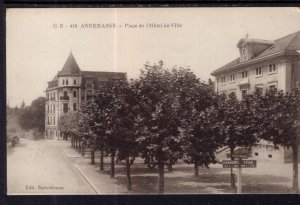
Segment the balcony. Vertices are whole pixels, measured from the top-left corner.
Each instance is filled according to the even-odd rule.
[[[239,86],[244,86],[249,85],[249,78],[248,77],[246,78],[242,78],[239,83]]]
[[[60,96],[60,100],[64,100],[68,101],[70,99],[69,96]]]

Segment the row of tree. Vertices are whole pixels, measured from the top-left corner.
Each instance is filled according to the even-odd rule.
[[[20,107],[20,108],[15,107],[14,111],[15,110],[14,114],[18,116],[18,123],[20,124],[21,128],[27,131],[28,130],[33,130],[37,131],[40,135],[43,135],[45,130],[45,100],[47,100],[43,97],[38,97],[38,98],[32,101],[31,105],[27,106],[25,105],[24,100],[22,103]]]
[[[209,168],[209,164],[217,162],[215,154],[220,147],[228,146],[232,156],[236,147],[245,147],[250,148],[260,140],[264,139],[274,143],[275,147],[282,146],[292,148],[294,160],[294,179],[293,188],[297,192],[298,187],[297,154],[298,144],[297,140],[299,104],[300,96],[298,92],[286,93],[275,90],[269,90],[263,95],[259,90],[251,95],[244,96],[243,100],[238,100],[234,93],[227,95],[219,95],[214,92],[214,87],[211,81],[207,83],[202,81],[192,72],[188,69],[182,68],[165,69],[162,62],[152,65],[146,64],[137,80],[111,82],[102,86],[97,91],[93,99],[84,103],[79,111],[71,112],[59,120],[60,131],[72,136],[72,146],[79,147],[83,150],[87,146],[92,149],[92,164],[94,160],[94,151],[98,149],[101,151],[100,169],[103,170],[103,158],[104,152],[111,157],[111,177],[115,176],[115,160],[125,160],[126,164],[128,189],[131,190],[131,182],[130,169],[136,157],[141,156],[149,167],[157,165],[159,178],[159,193],[164,193],[164,170],[166,166],[171,170],[173,165],[180,159],[189,164],[194,164],[196,176],[199,176],[198,166]],[[234,186],[234,177],[231,172],[231,185]]]

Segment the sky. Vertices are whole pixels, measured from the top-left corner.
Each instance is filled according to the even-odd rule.
[[[62,68],[70,52],[72,52],[81,70],[127,72],[128,79],[138,77],[143,65],[147,62],[152,64],[162,60],[166,68],[179,67],[188,67],[200,78],[206,81],[210,78],[215,79],[209,74],[214,70],[240,56],[236,46],[238,41],[246,36],[257,39],[274,40],[300,30],[300,8],[285,7],[257,8],[120,8],[116,9],[112,8],[67,9],[63,8],[31,9],[17,9],[11,8],[6,11],[6,63],[7,85],[7,102],[11,107],[20,106],[23,100],[29,106],[33,100],[40,96],[44,96],[47,84]],[[84,24],[99,24],[94,28],[85,28]],[[149,24],[165,25],[165,27],[149,28]],[[116,27],[112,28],[105,25],[115,23]]]

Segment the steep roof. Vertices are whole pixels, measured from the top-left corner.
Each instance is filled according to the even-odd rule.
[[[59,73],[59,71],[58,74],[54,76],[54,78],[50,81],[57,81],[58,79],[57,75],[58,77]]]
[[[239,58],[238,58],[226,64],[218,69],[217,69],[210,74],[214,75],[217,75],[219,72],[228,70],[230,68],[238,65],[244,63],[252,62],[259,58],[263,58],[272,54],[273,54],[285,51],[293,51],[300,50],[300,31],[293,33],[284,37],[278,39],[274,41],[274,44],[272,45],[254,58],[248,61],[240,63]]]
[[[107,77],[112,78],[116,78],[120,79],[125,77],[126,75],[126,73],[120,72],[114,72],[98,71],[83,71],[81,72],[83,77],[88,78],[95,78],[99,76]]]
[[[273,45],[274,43],[273,41],[258,39],[254,39],[246,37],[247,38],[243,38],[238,42],[237,47],[241,47],[239,46],[244,43],[251,44],[260,44]]]
[[[80,75],[81,70],[80,69],[71,51],[69,55],[69,56],[64,65],[62,69],[59,73],[58,75],[61,76],[76,75]]]
[[[297,32],[276,40],[275,39],[275,44],[269,48],[267,49],[259,55],[256,57],[261,57],[275,53],[286,50],[291,51],[300,49],[300,31]]]
[[[119,72],[114,72],[96,71],[83,71],[81,72],[82,78],[82,87],[85,88],[86,84],[85,85],[86,80],[92,81],[96,89],[99,85],[103,84],[116,80],[127,80],[127,73]]]

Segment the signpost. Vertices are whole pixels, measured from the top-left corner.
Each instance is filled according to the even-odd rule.
[[[223,168],[241,168],[239,167],[244,168],[256,168],[256,160],[225,160],[221,163],[223,164]]]
[[[243,156],[239,156],[239,160],[225,160],[222,162],[223,166],[223,168],[238,168],[238,182],[237,193],[241,193],[242,191],[242,168],[256,168],[257,162],[256,160],[242,160]]]

